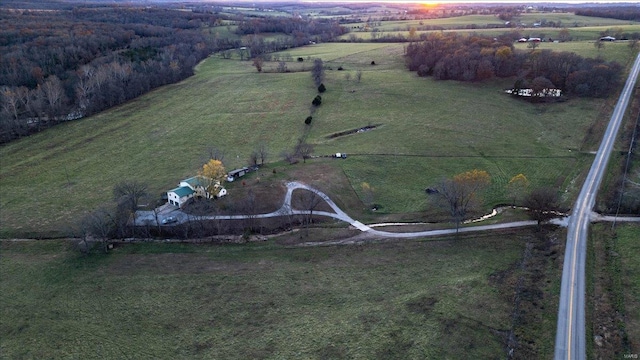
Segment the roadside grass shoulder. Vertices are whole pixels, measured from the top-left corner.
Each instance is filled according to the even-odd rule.
[[[232,246],[168,244],[133,244],[117,247],[107,256],[80,257],[69,250],[66,242],[1,242],[0,269],[4,275],[0,280],[2,306],[0,320],[0,347],[6,357],[50,357],[73,356],[85,358],[121,356],[167,358],[185,357],[244,358],[277,356],[286,357],[438,358],[459,357],[498,357],[504,354],[502,333],[510,327],[511,298],[503,294],[511,285],[498,289],[488,278],[493,274],[505,270],[520,259],[526,239],[534,235],[525,231],[517,233],[465,236],[455,240],[407,241],[356,246],[304,248],[283,248],[272,243]]]
[[[589,339],[589,352],[598,357],[609,358],[637,353],[639,347],[637,326],[640,322],[639,300],[640,290],[640,266],[638,266],[637,258],[640,251],[637,241],[640,236],[640,226],[633,224],[617,224],[614,231],[610,223],[592,224],[589,246],[590,250],[588,256],[589,260],[587,273],[589,302],[588,331]]]
[[[621,280],[620,280],[624,298],[623,297],[625,312],[625,328],[628,335],[629,345],[632,352],[636,353],[640,352],[640,263],[638,260],[640,257],[640,244],[637,239],[640,239],[640,226],[636,225],[624,225],[617,227],[617,248],[621,267],[620,272]]]

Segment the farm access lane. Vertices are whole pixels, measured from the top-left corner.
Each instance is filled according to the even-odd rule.
[[[238,220],[252,218],[256,219],[297,215],[308,215],[310,210],[299,210],[293,209],[291,202],[293,191],[299,189],[310,191],[314,193],[323,200],[332,208],[333,212],[321,211],[313,211],[313,215],[329,217],[346,222],[361,231],[372,235],[389,238],[413,238],[435,236],[450,235],[458,232],[462,233],[506,229],[537,225],[537,221],[522,221],[498,224],[467,227],[457,229],[444,229],[402,233],[377,230],[352,218],[339,208],[329,196],[318,190],[305,184],[297,182],[289,182],[283,204],[280,209],[270,213],[251,215],[232,215],[198,216],[189,215],[174,207],[164,207],[161,211],[140,211],[136,212],[135,225],[140,226],[157,226],[157,221],[161,221],[170,216],[175,217],[177,221],[172,224],[163,226],[172,226],[190,221],[217,220]],[[551,222],[562,227],[566,219],[555,219]],[[159,214],[156,221],[156,212]]]

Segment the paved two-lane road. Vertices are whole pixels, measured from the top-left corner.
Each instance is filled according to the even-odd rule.
[[[617,103],[601,144],[585,182],[574,206],[570,220],[566,245],[559,306],[555,350],[555,360],[568,359],[586,359],[585,310],[585,272],[587,237],[591,214],[597,192],[600,186],[614,144],[640,69],[640,54],[638,54],[624,88]]]

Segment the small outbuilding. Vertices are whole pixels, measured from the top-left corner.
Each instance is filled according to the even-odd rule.
[[[227,180],[229,182],[233,182],[234,180],[243,176],[251,170],[247,167],[243,167],[243,168],[236,169],[228,173]]]

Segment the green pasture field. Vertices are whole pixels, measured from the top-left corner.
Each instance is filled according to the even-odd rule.
[[[640,225],[619,225],[616,230],[617,236],[617,250],[620,255],[620,262],[621,268],[619,273],[624,297],[624,306],[626,314],[625,321],[625,326],[630,342],[631,349],[636,352],[640,351],[640,261],[638,261],[638,254],[640,254],[640,244],[637,239],[640,239]]]
[[[457,240],[411,241],[339,247],[285,248],[271,242],[236,246],[172,244],[133,244],[118,246],[107,255],[79,256],[66,241],[0,241],[0,302],[0,350],[3,358],[156,358],[160,359],[199,358],[247,359],[254,358],[348,358],[361,359],[384,358],[500,358],[505,356],[503,337],[512,325],[513,297],[526,242],[537,235],[524,231],[520,233],[463,237]],[[539,358],[548,358],[553,351],[557,296],[550,287],[545,292],[542,308],[534,311],[541,320],[525,324],[515,333],[532,340]],[[543,276],[553,279],[559,276],[557,269],[546,268]]]
[[[504,21],[493,15],[466,15],[464,16],[434,19],[391,21],[383,21],[380,26],[374,26],[382,31],[400,31],[404,30],[408,31],[412,27],[418,28],[421,26],[438,26],[447,29],[452,29],[464,27],[472,25],[482,26],[491,25],[503,25]],[[571,13],[534,13],[530,14],[524,14],[510,21],[515,22],[522,22],[530,26],[544,19],[547,21],[562,22],[567,28],[574,28],[586,26],[621,26],[639,24],[636,22],[605,18],[578,16]],[[352,27],[357,26],[364,29],[366,22],[347,24]]]
[[[238,39],[241,37],[234,33],[236,27],[234,24],[229,26],[218,26],[210,27],[206,28],[206,32],[215,38],[224,39]]]
[[[319,58],[326,62],[335,64],[339,64],[341,60],[348,61],[355,63],[360,66],[371,63],[366,61],[365,54],[379,54],[384,55],[385,51],[392,51],[396,52],[395,48],[391,49],[390,44],[367,43],[359,44],[355,46],[335,44],[331,43],[325,43],[296,48],[278,53],[281,54],[290,54],[295,60],[298,56],[304,59],[310,58],[312,59]],[[394,58],[392,63],[402,66],[402,63],[398,63],[398,59]],[[309,70],[312,64],[306,64]]]
[[[246,164],[250,154],[261,142],[267,145],[271,162],[280,160],[279,153],[292,148],[301,136],[314,145],[316,156],[345,151],[350,157],[338,163],[353,189],[348,196],[361,192],[361,181],[369,182],[375,189],[376,202],[382,206],[380,214],[425,211],[429,205],[423,190],[434,185],[443,177],[476,168],[489,171],[493,180],[485,201],[488,206],[507,202],[504,187],[511,177],[523,172],[534,186],[551,185],[563,191],[565,200],[570,201],[579,175],[592,159],[591,146],[582,147],[584,135],[593,123],[607,120],[599,114],[608,112],[600,99],[575,99],[555,104],[533,104],[504,95],[503,89],[512,86],[512,80],[469,84],[420,78],[404,68],[402,44],[349,44],[329,43],[289,50],[292,57],[323,57],[327,66],[323,102],[314,114],[311,127],[304,124],[317,91],[308,72],[257,72],[250,61],[226,60],[212,57],[197,67],[195,76],[179,83],[161,88],[123,105],[89,118],[67,123],[0,147],[0,233],[2,237],[59,235],[81,215],[110,201],[113,186],[122,180],[137,180],[147,184],[151,194],[160,194],[176,186],[181,179],[194,175],[206,160],[206,148],[213,146],[224,150],[226,168],[232,169]],[[332,139],[327,138],[333,133],[367,126],[380,125],[374,130]],[[308,60],[301,63],[294,60],[288,66],[311,66]],[[313,160],[290,168],[315,166]],[[354,203],[351,199],[337,198],[338,203]],[[275,63],[267,62],[264,69],[275,68]],[[361,82],[356,81],[357,71],[363,72]]]
[[[631,21],[608,18],[604,18],[584,16],[575,15],[574,13],[523,13],[511,21],[526,23],[527,25],[531,25],[536,22],[540,22],[543,20],[550,22],[562,23],[564,27],[571,28],[589,26],[616,26],[634,24],[638,24],[637,22]]]
[[[221,9],[223,13],[234,14],[243,14],[253,16],[291,16],[291,13],[276,10],[264,9],[261,10],[257,8],[253,7],[231,7],[225,6]]]
[[[606,26],[596,26],[572,28],[568,28],[572,41],[593,41],[605,35],[614,35],[618,31],[629,34],[640,33],[640,24],[632,24],[634,25]],[[516,32],[525,37],[537,37],[557,39],[562,28],[517,28],[509,29],[505,28],[495,29],[465,29],[445,30],[442,32],[454,32],[462,34],[475,34],[487,36],[497,36],[511,32]],[[359,31],[352,29],[352,32],[343,35],[338,39],[345,40],[358,39],[362,41],[368,41],[372,40],[372,31]],[[382,31],[378,33],[379,37],[392,36],[396,37],[401,35],[406,38],[410,37],[408,28],[400,31]],[[426,34],[434,32],[440,32],[440,30],[435,31],[416,31],[416,38],[422,34]]]
[[[417,28],[421,26],[439,26],[448,29],[463,27],[470,25],[474,25],[482,26],[490,24],[504,24],[504,21],[501,20],[494,16],[486,15],[467,15],[465,16],[433,19],[415,20],[382,21],[380,26],[374,26],[382,31],[393,31],[404,30],[408,31],[412,27]],[[344,26],[360,26],[360,28],[365,28],[366,22],[349,24]]]
[[[572,41],[593,41],[597,40],[601,37],[607,35],[614,36],[618,33],[627,34],[640,33],[640,24],[637,23],[632,25],[608,26],[595,26],[572,28],[567,28],[570,37]],[[540,37],[546,39],[550,37],[554,39],[559,39],[559,32],[563,29],[557,28],[528,28],[518,30],[524,37]],[[620,42],[625,43],[625,41]]]
[[[557,43],[549,42],[543,42],[538,44],[537,49],[543,50],[546,49],[554,51],[560,51],[573,52],[581,56],[589,58],[601,58],[607,61],[615,61],[624,66],[632,64],[639,49],[633,49],[629,47],[629,43],[625,41],[607,42],[603,42],[603,46],[600,50],[595,46],[594,41],[572,41],[570,42]],[[530,51],[529,44],[525,43],[514,43],[515,49],[526,50]]]

